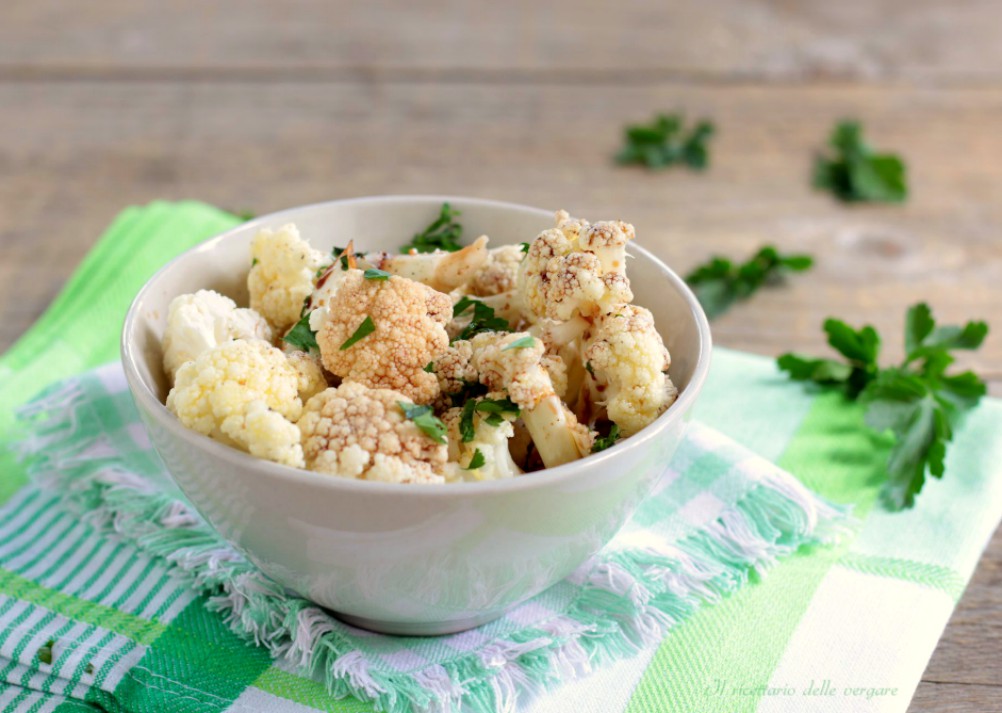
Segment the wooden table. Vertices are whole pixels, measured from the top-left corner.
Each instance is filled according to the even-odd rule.
[[[903,309],[924,298],[944,321],[987,318],[997,329],[978,353],[963,361],[991,379],[992,394],[1002,395],[1002,149],[1002,5],[988,0],[946,3],[933,0],[718,2],[539,3],[379,2],[184,0],[166,2],[7,0],[0,11],[0,350],[6,347],[39,315],[115,213],[126,204],[186,197],[257,212],[337,197],[416,192],[466,194],[559,208],[593,218],[622,217],[636,224],[639,239],[681,272],[715,252],[741,257],[766,242],[818,256],[815,271],[732,311],[713,325],[718,344],[767,354],[825,348],[819,325],[829,314],[876,325],[889,339],[888,357],[898,356]],[[997,532],[922,679],[912,711],[988,711],[1002,708],[1002,532]],[[906,155],[913,190],[908,205],[848,208],[809,188],[810,163],[836,119],[859,117],[874,144]],[[719,128],[708,173],[653,172],[611,165],[622,126],[664,109],[713,118]]]

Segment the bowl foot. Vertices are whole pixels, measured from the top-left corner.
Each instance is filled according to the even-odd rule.
[[[460,632],[491,622],[503,615],[506,611],[502,610],[466,618],[437,622],[412,622],[390,621],[359,617],[335,611],[331,612],[338,618],[350,625],[380,633],[388,634],[414,636],[429,636],[449,634]]]

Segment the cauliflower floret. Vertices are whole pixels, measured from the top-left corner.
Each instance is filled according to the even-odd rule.
[[[471,363],[477,373],[479,381],[493,391],[506,391],[510,397],[522,410],[522,417],[547,468],[575,460],[590,452],[592,436],[588,429],[579,423],[559,397],[544,360],[544,347],[541,341],[526,333],[487,333],[476,334],[471,340],[472,352]]]
[[[576,315],[593,316],[612,304],[632,302],[633,296],[625,271],[625,246],[635,235],[631,225],[617,221],[608,221],[590,225],[584,221],[571,219],[564,210],[557,213],[558,227],[544,231],[531,243],[525,259],[519,265],[517,285],[522,300],[528,312],[538,318],[543,317],[564,322]]]
[[[619,426],[624,437],[632,435],[651,423],[676,399],[677,391],[666,373],[670,365],[670,355],[656,329],[651,313],[645,308],[624,304],[598,317],[585,341],[584,357],[594,376],[594,389],[598,394],[600,404],[604,402],[609,419]]]
[[[304,301],[313,291],[317,271],[326,263],[326,257],[302,239],[295,225],[289,224],[276,230],[262,229],[254,238],[251,245],[252,266],[248,276],[248,285],[251,307],[263,315],[276,332],[284,333],[299,320]]]
[[[481,236],[471,244],[455,252],[437,251],[430,253],[415,253],[399,255],[382,255],[375,265],[380,269],[427,285],[433,289],[443,292],[449,292],[466,284],[480,271],[488,260],[487,237]]]
[[[419,429],[414,422],[406,418],[398,403],[408,401],[402,393],[387,389],[370,389],[360,383],[345,381],[339,387],[326,389],[309,400],[298,423],[307,468],[341,477],[397,483],[443,483],[448,449],[446,443],[438,443]]]
[[[175,385],[168,394],[166,405],[184,425],[217,440],[249,452],[254,456],[301,468],[304,463],[299,431],[294,424],[301,414],[302,404],[298,396],[299,375],[279,349],[259,340],[235,340],[214,347],[181,367],[177,372]]]
[[[448,442],[449,462],[457,465],[455,475],[464,480],[478,481],[510,478],[522,474],[521,470],[514,461],[509,450],[508,441],[514,434],[512,421],[515,417],[514,413],[500,413],[494,424],[488,422],[490,414],[476,411],[472,414],[473,436],[471,440],[464,442],[460,427],[463,409],[459,408],[451,408],[444,413],[442,419],[448,430]],[[483,462],[479,467],[471,468],[478,451]],[[494,400],[504,397],[504,394],[489,394],[487,398]]]
[[[559,360],[560,364],[551,368],[551,362],[546,362],[546,366],[551,372],[558,395],[573,408],[585,376],[585,371],[581,354],[581,337],[589,326],[588,322],[578,316],[562,323],[546,319],[539,320],[526,331],[542,341],[545,347],[544,360]],[[555,370],[563,371],[563,376],[557,376]],[[557,384],[562,381],[562,385]]]
[[[440,385],[441,391],[446,394],[458,393],[468,383],[474,383],[478,381],[478,374],[472,363],[473,348],[470,342],[466,340],[458,340],[450,348],[435,361],[433,368]]]
[[[316,394],[326,389],[328,385],[321,366],[317,358],[305,352],[297,351],[286,352],[286,356],[291,366],[296,370],[298,378],[298,394],[303,404]]]
[[[329,315],[316,335],[324,366],[335,375],[371,387],[397,390],[416,403],[426,404],[434,400],[439,390],[437,375],[424,371],[425,367],[446,351],[449,339],[445,327],[452,315],[452,303],[448,296],[419,283],[397,276],[382,280],[365,279],[361,270],[349,270],[329,306]],[[367,319],[374,331],[348,347],[344,346],[360,329]]]
[[[477,296],[488,296],[511,292],[515,288],[518,271],[518,267],[525,255],[521,245],[506,245],[488,251],[487,261],[472,279],[469,285],[470,293]]]
[[[172,300],[169,307],[166,329],[163,337],[164,369],[172,380],[180,366],[221,343],[235,339],[258,339],[271,342],[272,336],[271,328],[260,314],[250,309],[238,308],[233,300],[211,290],[200,290],[193,294],[179,295]]]

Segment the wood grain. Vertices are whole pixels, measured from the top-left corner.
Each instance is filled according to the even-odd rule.
[[[1002,263],[1001,134],[991,128],[1002,124],[1002,89],[937,90],[896,88],[712,87],[673,83],[642,87],[368,83],[297,84],[92,82],[0,83],[0,106],[18,106],[17,124],[0,136],[0,230],[6,256],[0,286],[2,344],[8,343],[45,304],[97,234],[123,204],[163,197],[198,197],[217,204],[263,212],[288,205],[354,195],[417,192],[469,194],[568,209],[595,218],[619,216],[636,223],[639,239],[683,273],[712,253],[747,255],[764,242],[817,255],[815,272],[737,308],[714,324],[720,344],[762,352],[823,349],[820,322],[833,313],[853,322],[870,321],[889,337],[888,356],[897,356],[904,308],[926,298],[943,319],[990,318],[997,310]],[[846,208],[809,188],[810,157],[842,114],[863,117],[874,142],[907,155],[914,193],[908,206]],[[679,107],[714,118],[721,127],[708,173],[654,173],[611,165],[622,122],[646,116],[654,107]],[[993,335],[969,362],[989,375],[1002,377],[1002,339]]]
[[[6,348],[43,310],[104,227],[124,205],[162,198],[192,198],[259,213],[306,202],[358,195],[423,192],[482,196],[570,210],[591,218],[620,217],[636,223],[639,239],[682,273],[714,252],[740,257],[767,242],[817,255],[817,269],[736,308],[713,325],[717,344],[773,355],[784,350],[822,351],[821,321],[830,314],[876,325],[888,338],[888,359],[898,355],[904,307],[924,298],[946,322],[978,317],[998,322],[1002,288],[1002,6],[989,0],[947,4],[930,0],[855,3],[725,0],[709,3],[468,3],[440,0],[415,5],[401,2],[333,3],[318,0],[143,3],[108,0],[83,5],[46,0],[13,0],[0,9],[0,350]],[[937,648],[909,711],[1002,711],[1002,531],[997,532]],[[837,117],[862,118],[873,144],[905,154],[913,195],[906,206],[845,207],[809,188],[810,163]],[[611,165],[622,124],[676,108],[717,121],[712,168],[704,174],[673,171],[658,174]],[[979,352],[963,361],[992,378],[991,392],[1002,396],[1002,338],[994,333]]]
[[[354,77],[391,75],[435,79],[475,76],[502,81],[527,75],[586,81],[597,75],[632,81],[677,75],[715,80],[814,80],[830,78],[978,82],[1002,79],[1002,49],[997,2],[986,0],[945,3],[940,0],[891,0],[860,2],[718,0],[710,2],[623,0],[615,3],[520,0],[498,3],[433,0],[419,3],[391,0],[351,3],[322,0],[215,0],[173,0],[169,3],[102,0],[99,6],[51,0],[6,0],[0,25],[0,68],[11,76],[67,75],[134,76],[144,73],[190,77],[232,75],[295,80],[305,75]]]

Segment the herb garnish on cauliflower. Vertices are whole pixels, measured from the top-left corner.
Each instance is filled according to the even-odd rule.
[[[328,389],[309,399],[299,422],[306,465],[309,469],[344,477],[397,483],[444,483],[443,471],[447,462],[448,446],[429,437],[412,421],[407,418],[399,404],[406,400],[403,394],[389,389],[371,389],[357,382],[345,381],[340,387]]]
[[[542,467],[554,467],[602,450],[646,427],[670,406],[678,393],[667,375],[670,358],[649,311],[635,305],[626,272],[627,246],[634,237],[634,227],[621,221],[588,222],[557,211],[556,225],[529,242],[490,249],[485,235],[463,248],[457,212],[444,205],[438,220],[416,238],[408,254],[355,253],[353,240],[326,255],[310,246],[292,225],[260,231],[251,243],[250,310],[208,289],[173,300],[163,343],[165,372],[174,380],[166,405],[186,426],[259,457],[341,477],[400,483],[430,483],[511,478]]]
[[[324,366],[332,373],[344,379],[359,382],[371,388],[395,389],[416,403],[430,403],[437,395],[439,387],[435,375],[424,371],[425,366],[446,351],[449,342],[445,327],[452,315],[452,304],[448,296],[417,282],[398,276],[378,280],[367,279],[361,270],[350,270],[328,306],[328,316],[316,335]],[[361,340],[351,342],[367,319],[373,330]]]

